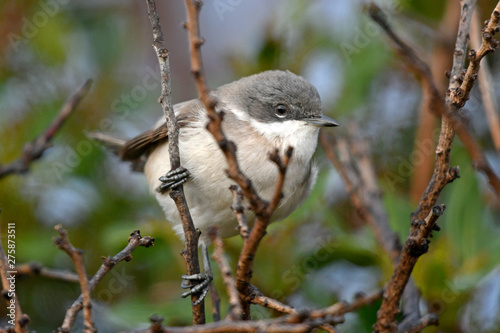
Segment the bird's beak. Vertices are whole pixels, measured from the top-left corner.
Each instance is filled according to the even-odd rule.
[[[320,127],[332,127],[339,126],[339,124],[333,119],[322,114],[312,117],[304,118],[303,120],[312,125]]]

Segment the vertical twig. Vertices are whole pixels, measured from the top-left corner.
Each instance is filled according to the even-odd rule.
[[[169,59],[169,52],[164,45],[164,37],[161,28],[159,16],[156,9],[156,5],[154,0],[147,0],[148,14],[152,27],[154,40],[153,44],[159,63],[161,75],[161,94],[159,100],[166,118],[169,147],[169,153],[171,168],[176,169],[180,167],[180,158],[178,144],[179,126],[176,120],[172,104],[171,95],[171,85]],[[181,252],[186,263],[188,276],[200,273],[200,269],[198,257],[198,240],[199,234],[195,228],[186,201],[182,185],[170,191],[170,196],[174,201],[179,211],[181,217],[185,238],[185,249]],[[199,296],[198,294],[192,294],[191,299],[192,303],[193,323],[197,324],[201,324],[205,322],[204,301],[197,303]]]
[[[478,83],[481,94],[481,98],[484,108],[490,131],[493,143],[498,155],[500,156],[500,121],[497,114],[498,110],[498,105],[495,98],[495,89],[490,69],[486,59],[484,59],[479,70]],[[471,27],[470,40],[471,48],[475,50],[480,49],[481,45],[481,24],[478,10],[476,10],[474,14]]]
[[[121,261],[129,261],[133,258],[131,253],[138,247],[143,246],[147,248],[153,246],[155,241],[154,237],[148,236],[142,237],[139,230],[136,230],[131,233],[125,248],[117,254],[112,257],[103,257],[103,262],[101,266],[94,276],[92,277],[88,283],[89,292],[93,291],[97,285],[112,268]],[[83,306],[83,295],[80,295],[78,299],[70,306],[66,312],[62,326],[58,330],[59,333],[65,333],[70,332],[74,324],[77,315]]]
[[[244,242],[238,263],[238,268],[236,274],[236,285],[239,292],[243,310],[242,319],[250,319],[250,301],[246,298],[250,297],[250,282],[254,257],[259,244],[264,235],[272,214],[282,197],[282,188],[287,167],[293,150],[290,146],[287,150],[283,162],[276,151],[270,155],[270,159],[276,163],[280,173],[274,196],[269,203],[260,197],[250,181],[240,170],[236,156],[236,145],[226,138],[221,126],[223,117],[222,113],[215,110],[217,102],[209,93],[206,83],[201,54],[201,46],[204,40],[200,37],[199,16],[202,2],[197,0],[185,0],[188,18],[185,26],[188,30],[190,46],[192,70],[197,86],[200,99],[204,105],[209,118],[207,128],[217,142],[225,156],[227,164],[227,175],[238,184],[248,201],[252,210],[257,218],[248,238]]]
[[[500,179],[495,173],[486,158],[479,145],[469,132],[465,121],[445,103],[444,99],[440,94],[426,63],[421,60],[413,49],[397,36],[385,20],[379,13],[379,10],[375,9],[376,6],[372,6],[370,14],[375,21],[384,29],[388,36],[394,43],[395,48],[405,61],[408,66],[414,70],[416,75],[422,79],[422,87],[428,91],[426,95],[431,99],[425,102],[429,104],[429,109],[438,116],[446,117],[448,122],[452,124],[458,136],[464,145],[472,161],[474,168],[484,173],[487,177],[491,186],[500,197]],[[487,40],[483,39],[483,43],[489,43],[492,48],[497,42],[493,39]],[[464,92],[460,98],[464,104],[468,94]],[[492,26],[495,24],[495,20],[488,20],[488,26]],[[478,73],[473,73],[468,76],[474,76]],[[487,30],[496,31],[492,27]],[[482,52],[481,57],[487,53]],[[426,146],[425,142],[422,146]]]
[[[435,107],[435,95],[430,81],[420,75],[421,80],[422,90],[422,102],[420,108],[418,126],[414,141],[414,150],[417,150],[422,157],[418,164],[414,169],[411,178],[410,197],[414,203],[418,203],[433,173],[435,156],[433,148],[435,147],[435,136],[440,116],[433,108]],[[452,58],[450,55],[453,51],[460,11],[460,4],[455,0],[448,0],[444,16],[437,31],[437,35],[430,58],[428,76],[435,84],[435,90],[440,100],[444,97],[449,81],[444,74],[452,65]],[[405,65],[412,67],[407,61]]]
[[[231,185],[229,189],[231,190],[233,197],[233,203],[231,207],[236,216],[238,223],[238,229],[240,234],[243,239],[247,239],[249,235],[249,230],[248,226],[244,212],[244,208],[242,203],[244,196],[242,191],[235,185]]]
[[[326,152],[327,156],[332,162],[343,180],[351,199],[352,205],[358,214],[374,231],[377,241],[390,257],[395,267],[398,263],[399,255],[402,247],[399,237],[390,228],[388,216],[383,203],[381,192],[377,184],[376,175],[369,153],[368,143],[358,137],[357,129],[350,125],[349,130],[353,138],[352,142],[344,138],[336,140],[334,136],[324,133],[320,133],[320,141]],[[404,313],[404,321],[413,325],[420,320],[420,313],[419,308],[420,294],[411,277],[403,293]],[[336,145],[338,153],[333,149]]]
[[[403,290],[420,255],[424,254],[428,249],[428,238],[433,230],[439,229],[435,223],[444,210],[444,205],[434,206],[440,193],[446,185],[458,177],[458,168],[450,168],[450,153],[455,131],[455,123],[451,117],[443,116],[441,130],[436,150],[436,161],[433,175],[419,204],[411,218],[411,229],[400,256],[399,262],[384,293],[384,298],[377,317],[377,322],[374,326],[374,332],[396,332],[397,327],[395,323],[399,304]],[[452,114],[464,105],[479,69],[479,63],[482,57],[496,48],[499,43],[491,37],[496,32],[500,14],[498,3],[486,27],[481,47],[477,52],[473,51],[469,52],[470,61],[467,71],[463,72],[471,19],[476,1],[462,0],[459,27],[455,47],[449,89],[447,95],[446,104]],[[391,30],[381,22],[383,27],[387,32]]]
[[[98,332],[94,325],[92,317],[92,307],[89,287],[88,286],[88,281],[83,260],[83,251],[74,247],[70,242],[65,229],[61,225],[57,225],[55,229],[61,236],[54,239],[54,244],[67,253],[72,260],[78,274],[83,297],[84,325],[84,333]]]
[[[224,244],[218,233],[217,227],[210,231],[210,237],[214,245],[214,252],[212,256],[219,268],[228,294],[229,302],[229,308],[228,313],[226,319],[232,321],[241,319],[242,313],[242,308],[240,302],[238,291],[235,286],[235,281],[232,275],[232,272],[225,256],[224,249]]]

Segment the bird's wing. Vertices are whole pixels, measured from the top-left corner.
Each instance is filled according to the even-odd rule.
[[[131,139],[125,142],[119,152],[119,156],[126,161],[133,161],[139,159],[144,155],[155,145],[159,142],[167,139],[167,127],[165,122],[158,128],[146,131]]]
[[[145,155],[159,143],[168,139],[167,128],[164,117],[157,124],[155,128],[142,133],[135,137],[125,142],[119,152],[119,156],[126,161],[132,161],[140,159],[144,155]],[[180,127],[189,127],[199,115],[201,110],[204,110],[200,101],[198,100],[192,100],[190,101],[181,103],[174,105],[174,110],[176,114],[176,118]]]

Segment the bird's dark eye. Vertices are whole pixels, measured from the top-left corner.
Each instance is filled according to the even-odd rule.
[[[278,104],[275,108],[275,113],[279,118],[283,118],[287,115],[288,111],[287,107],[283,104]]]

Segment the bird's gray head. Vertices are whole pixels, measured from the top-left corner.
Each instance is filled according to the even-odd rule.
[[[321,112],[321,103],[319,95],[315,87],[305,79],[288,71],[273,70],[264,72],[247,77],[221,87],[216,91],[216,95],[228,103],[236,114],[240,112],[239,118],[250,116],[250,120],[260,123],[278,125],[294,121],[299,121],[305,124],[317,126],[338,126],[334,120],[325,116]]]

